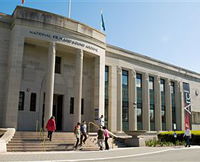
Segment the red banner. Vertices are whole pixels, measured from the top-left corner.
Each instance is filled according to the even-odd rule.
[[[192,129],[191,118],[191,101],[190,92],[190,88],[188,83],[183,83],[184,100],[184,113],[185,125],[185,129],[189,128],[190,130]]]

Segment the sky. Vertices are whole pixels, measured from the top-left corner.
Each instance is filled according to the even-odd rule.
[[[200,0],[71,0],[71,18],[77,21],[81,22],[99,30],[101,29],[101,11],[102,9],[105,23],[106,31],[105,31],[107,43],[128,50],[168,63],[190,70],[200,73]],[[68,17],[68,6],[69,0],[25,0],[24,6],[47,11]],[[0,12],[8,14],[12,14],[12,13],[17,5],[21,5],[21,0],[0,0]]]

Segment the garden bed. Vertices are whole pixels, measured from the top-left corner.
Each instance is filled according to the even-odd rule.
[[[178,146],[185,145],[184,131],[167,131],[163,132],[160,132],[158,135],[158,140],[150,140],[145,142],[146,146],[154,147],[161,146],[161,147],[166,146]],[[191,131],[191,140],[190,140],[192,145],[200,145],[200,131],[198,131],[194,130],[196,131]]]

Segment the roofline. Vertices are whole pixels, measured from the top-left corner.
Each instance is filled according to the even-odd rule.
[[[138,57],[152,61],[163,64],[164,65],[165,65],[175,68],[179,70],[185,71],[185,72],[194,74],[199,76],[200,78],[200,73],[195,72],[191,70],[186,69],[178,66],[176,66],[172,64],[161,61],[145,55],[141,54],[128,50],[124,49],[120,47],[115,46],[110,44],[106,44],[107,47],[115,49],[120,51],[123,52],[134,55]]]
[[[66,19],[69,21],[71,21],[75,23],[83,25],[97,32],[102,34],[102,35],[106,36],[106,34],[92,27],[90,27],[90,26],[75,20],[61,15],[50,12],[37,9],[28,7],[20,6],[19,5],[17,6],[16,7],[13,12],[12,15],[13,16],[17,9],[20,8],[24,8],[32,10],[38,12],[40,12],[53,15],[59,17]]]

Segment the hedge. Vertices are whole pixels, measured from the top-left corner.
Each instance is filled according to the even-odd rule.
[[[184,141],[184,131],[167,131],[165,132],[160,132],[158,135],[158,139],[163,142],[171,142],[180,141]],[[191,131],[192,136],[191,141],[192,144],[198,144],[199,146],[200,142],[200,131],[198,131],[194,130],[196,131]],[[174,138],[174,133],[176,133],[177,137],[178,138]]]

